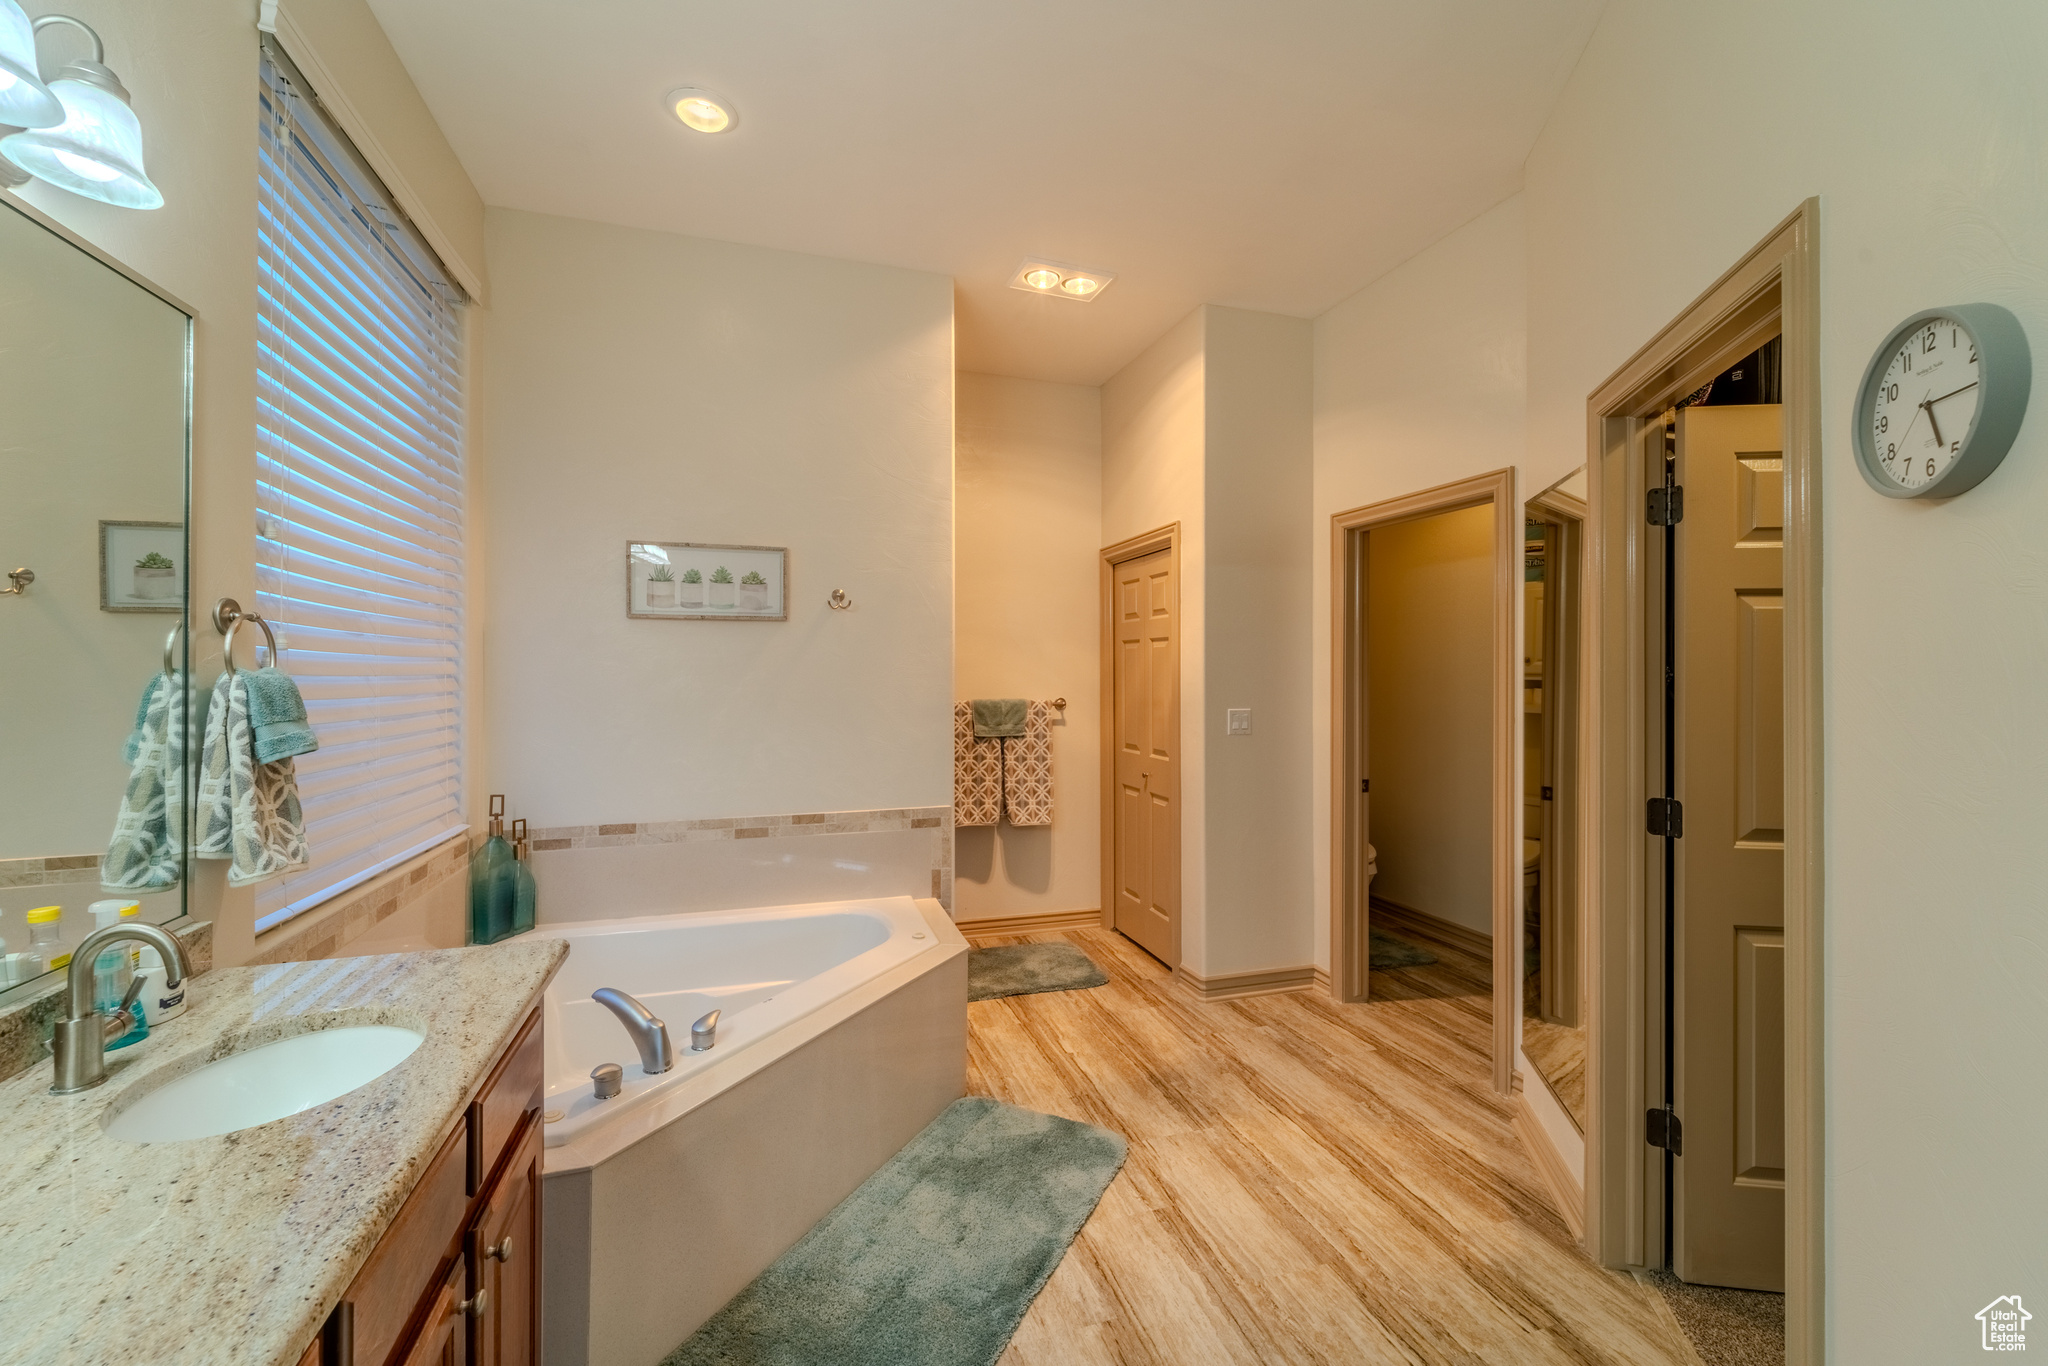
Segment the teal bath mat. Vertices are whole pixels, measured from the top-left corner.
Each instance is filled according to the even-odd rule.
[[[1438,962],[1435,956],[1411,944],[1375,930],[1369,930],[1370,950],[1370,967],[1374,969],[1391,969],[1434,964]]]
[[[667,1358],[662,1366],[992,1366],[1120,1167],[1128,1151],[1124,1138],[1097,1127],[978,1097],[958,1100]]]
[[[1099,987],[1107,983],[1107,976],[1082,950],[1066,942],[1047,942],[971,949],[969,957],[968,1000],[973,1001],[1008,996]]]

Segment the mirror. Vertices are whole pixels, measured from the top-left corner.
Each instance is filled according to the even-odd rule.
[[[0,526],[0,865],[0,990],[35,982],[94,928],[93,902],[137,903],[148,922],[164,923],[185,913],[189,707],[186,702],[190,319],[186,311],[34,212],[0,198]],[[31,926],[28,912],[51,905],[61,914]]]

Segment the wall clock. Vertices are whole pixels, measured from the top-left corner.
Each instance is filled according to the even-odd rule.
[[[1895,328],[1870,360],[1858,392],[1854,431],[1859,466],[1868,484],[1888,497],[1953,497],[1977,485],[2000,464],[2018,433],[2027,405],[2033,372],[2029,343],[2017,318],[2001,306],[1977,302],[1930,310],[1913,316]]]

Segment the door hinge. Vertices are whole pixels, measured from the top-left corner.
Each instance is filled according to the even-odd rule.
[[[1655,526],[1670,526],[1682,523],[1684,508],[1683,491],[1682,486],[1654,487],[1648,491],[1648,506],[1647,515],[1649,524]]]
[[[1675,1156],[1682,1156],[1682,1124],[1678,1116],[1668,1107],[1647,1110],[1645,1120],[1645,1141],[1650,1146],[1663,1149]]]
[[[1677,799],[1651,798],[1647,802],[1647,833],[1654,837],[1681,838],[1683,820],[1682,805]]]
[[[1540,787],[1541,799],[1547,801],[1554,799],[1553,792],[1553,788],[1548,785]]]
[[[1362,777],[1360,791],[1363,794],[1369,793],[1369,779]]]

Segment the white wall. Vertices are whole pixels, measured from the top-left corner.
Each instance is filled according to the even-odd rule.
[[[218,664],[220,638],[203,619],[214,598],[228,594],[250,603],[255,597],[254,511],[256,159],[258,88],[256,6],[245,0],[74,0],[62,8],[95,27],[106,43],[107,63],[127,86],[143,126],[147,171],[166,197],[163,209],[143,213],[105,206],[32,182],[19,195],[195,308],[192,560],[195,668],[205,683]],[[445,144],[422,110],[392,103],[373,106],[373,121],[414,184],[433,187],[450,214],[471,188],[437,183],[460,172],[451,159],[426,151]],[[201,863],[191,889],[190,913],[214,921],[214,960],[225,967],[253,955],[253,892],[224,887],[224,863]],[[368,49],[339,55],[334,66],[343,82],[386,83],[407,78],[387,49],[383,59]],[[319,0],[321,11],[365,10],[360,0]]]
[[[1102,544],[1102,396],[1100,388],[962,373],[956,387],[954,689],[957,698],[1017,696],[1068,699],[1065,711],[1053,713],[1055,820],[1048,827],[971,827],[956,830],[954,913],[959,920],[1095,909],[1100,899],[1100,638],[1097,552]]]
[[[1313,557],[1312,759],[1310,769],[1316,961],[1328,968],[1330,873],[1329,825],[1330,701],[1330,516],[1339,512],[1521,463],[1523,457],[1526,330],[1524,208],[1519,196],[1498,205],[1328,311],[1315,321],[1314,499],[1307,534]],[[1521,490],[1539,489],[1551,479],[1532,481],[1523,473]]]
[[[1367,658],[1370,839],[1378,858],[1372,893],[1491,937],[1491,781],[1493,508],[1482,505],[1374,530],[1367,535]]]
[[[952,672],[952,288],[946,277],[498,209],[487,218],[493,298],[482,399],[491,416],[492,450],[486,517],[493,564],[484,596],[491,787],[537,827],[940,805],[950,802]],[[635,539],[789,547],[790,619],[782,623],[631,620],[624,614],[624,546]],[[845,613],[825,606],[835,586],[855,601]]]
[[[1962,0],[1935,8],[1889,0],[1848,7],[1819,0],[1743,0],[1699,14],[1652,0],[1614,0],[1532,155],[1526,177],[1532,488],[1585,458],[1585,396],[1807,196],[1820,194],[1826,829],[1828,1332],[1834,1362],[1958,1361],[1979,1352],[1975,1312],[1999,1294],[2048,1295],[2048,1182],[2037,1137],[2048,1125],[2048,1091],[2036,1084],[2048,1025],[2048,963],[2038,862],[2048,769],[2048,420],[2048,387],[2036,380],[2034,409],[2002,469],[1975,491],[1948,503],[1896,502],[1871,493],[1853,470],[1848,422],[1856,380],[1888,328],[1917,309],[1960,301],[1996,301],[2019,315],[2041,359],[2048,349],[2048,6],[2018,0]]]
[[[1300,533],[1311,500],[1312,324],[1306,319],[1212,306],[1204,309],[1205,505],[1203,708],[1206,796],[1203,823],[1183,828],[1204,831],[1207,885],[1204,954],[1194,965],[1206,977],[1313,963],[1308,773],[1311,732],[1309,708],[1311,544]],[[1250,708],[1254,728],[1249,736],[1226,735],[1226,711]]]

